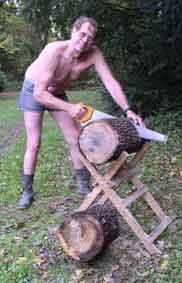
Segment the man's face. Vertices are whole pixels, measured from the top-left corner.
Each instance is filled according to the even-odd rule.
[[[71,36],[74,48],[78,53],[80,53],[84,52],[88,50],[93,46],[95,38],[96,32],[96,31],[93,25],[92,25],[88,22],[86,22],[81,25],[80,29],[73,28],[72,32],[72,36]]]

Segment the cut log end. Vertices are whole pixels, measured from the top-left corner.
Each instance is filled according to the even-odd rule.
[[[93,217],[87,214],[80,213],[76,213],[61,227],[60,228],[58,233],[58,237],[63,247],[66,254],[72,258],[79,261],[84,262],[95,256],[101,250],[103,243],[103,235],[101,227],[98,221]]]
[[[97,164],[99,164],[111,158],[116,147],[118,146],[119,142],[118,135],[116,131],[114,130],[110,124],[107,119],[103,120],[102,120],[92,123],[85,127],[80,136],[79,141],[80,147],[82,152],[84,151],[85,156],[89,159],[90,162]]]
[[[79,137],[79,145],[81,151],[91,163],[100,164],[107,161],[112,159],[116,159],[121,153],[121,152],[125,150],[129,153],[136,152],[141,146],[144,142],[138,137],[138,133],[132,123],[126,117],[121,117],[116,119],[105,119],[93,122],[90,123],[83,128],[81,133]]]
[[[82,262],[86,262],[90,260],[100,253],[104,247],[105,247],[118,236],[118,224],[117,219],[115,214],[113,214],[113,209],[104,208],[99,205],[96,205],[83,212],[77,212],[71,215],[59,228],[56,234],[66,254],[73,259]]]

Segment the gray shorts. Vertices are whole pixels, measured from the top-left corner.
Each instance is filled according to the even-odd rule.
[[[24,112],[24,111],[43,112],[46,110],[51,111],[62,111],[59,109],[54,109],[48,108],[36,101],[33,95],[34,88],[34,84],[29,80],[25,79],[23,83],[23,85],[19,95],[18,108],[20,110]],[[60,96],[55,96],[60,99],[68,102],[69,101],[67,95],[64,93],[66,92],[62,92]]]

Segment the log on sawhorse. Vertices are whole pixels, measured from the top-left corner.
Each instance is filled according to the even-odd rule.
[[[95,201],[100,204],[104,204],[105,202],[109,200],[123,218],[139,239],[143,244],[147,250],[151,255],[155,255],[160,254],[160,252],[155,245],[154,242],[157,238],[168,226],[172,220],[169,216],[167,216],[163,210],[154,198],[150,192],[148,187],[142,182],[136,174],[135,168],[137,163],[144,158],[144,156],[149,149],[150,143],[146,142],[138,152],[134,156],[132,160],[127,160],[129,156],[127,152],[123,151],[120,156],[116,160],[112,162],[111,166],[107,169],[107,173],[103,176],[88,160],[81,152],[80,155],[80,159],[89,171],[94,179],[95,181],[95,185],[92,191],[83,202],[78,210],[78,211],[82,211],[88,209]],[[145,200],[151,209],[156,215],[160,222],[154,230],[149,234],[146,233],[128,208],[134,202],[141,197]],[[134,189],[127,197],[121,198],[115,190],[121,184],[126,181],[132,184],[132,186]],[[100,194],[102,196],[99,198]]]

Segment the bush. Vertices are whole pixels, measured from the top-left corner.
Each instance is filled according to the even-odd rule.
[[[0,70],[0,91],[3,91],[5,88],[7,80],[7,77],[5,73]]]

